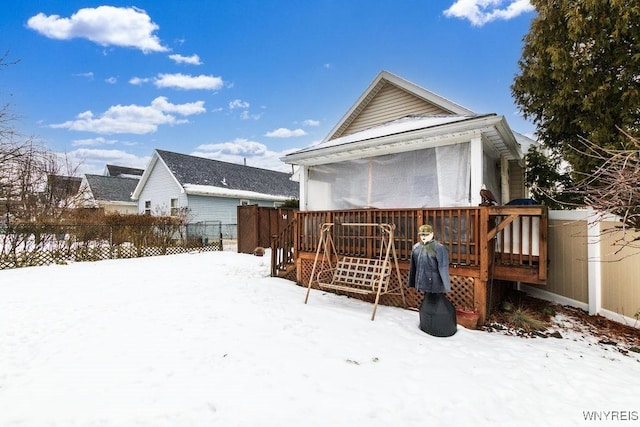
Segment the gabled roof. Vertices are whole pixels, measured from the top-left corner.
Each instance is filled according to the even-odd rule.
[[[156,150],[150,163],[146,168],[140,183],[134,192],[134,199],[138,198],[154,167],[160,162],[164,164],[175,180],[185,193],[227,197],[233,197],[286,199],[299,197],[299,188],[298,183],[291,181],[291,174],[194,156],[161,150]]]
[[[132,193],[135,189],[140,179],[86,174],[85,179],[94,200],[104,202],[123,202],[134,203],[131,197]]]
[[[362,130],[359,126],[352,126],[359,117],[366,115],[368,109],[374,109],[376,101],[382,98],[394,96],[399,102],[395,103],[392,112],[387,104],[385,114],[390,115],[385,121],[396,119],[412,114],[433,115],[449,115],[472,116],[477,114],[445,98],[386,71],[381,71],[354,104],[340,120],[323,141],[338,138],[353,131]]]
[[[105,175],[115,177],[120,176],[129,177],[138,176],[142,176],[144,169],[140,169],[136,168],[122,166],[112,165],[107,164],[105,168]]]
[[[61,198],[63,198],[77,194],[83,178],[78,177],[50,174],[47,177],[47,189],[49,193]]]
[[[383,70],[374,80],[347,113],[322,142],[289,154],[282,158],[285,163],[309,166],[410,151],[468,141],[481,136],[486,150],[498,156],[504,156],[509,160],[523,158],[518,141],[504,118],[493,113],[481,115]]]

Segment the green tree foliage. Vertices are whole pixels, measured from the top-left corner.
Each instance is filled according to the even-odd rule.
[[[527,186],[530,190],[533,199],[547,206],[552,209],[564,209],[575,205],[581,199],[572,193],[565,193],[565,191],[573,186],[573,181],[566,167],[563,167],[561,157],[556,154],[546,154],[542,148],[532,145],[529,149],[526,155],[527,162],[526,181]]]
[[[584,152],[585,146],[581,141],[585,139],[600,147],[623,148],[628,140],[617,128],[636,136],[640,128],[640,0],[531,0],[538,14],[532,22],[530,32],[524,37],[525,44],[519,64],[520,71],[511,87],[514,98],[526,118],[533,120],[539,137],[546,146],[561,153],[562,157],[571,164],[575,172],[589,173],[600,165],[597,157]]]

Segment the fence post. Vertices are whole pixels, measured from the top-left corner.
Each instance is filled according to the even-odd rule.
[[[590,208],[587,218],[587,243],[588,297],[589,314],[594,315],[599,313],[601,309],[602,285],[601,279],[602,275],[601,268],[601,225],[600,220]]]

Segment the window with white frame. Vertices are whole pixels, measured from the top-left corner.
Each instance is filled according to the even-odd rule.
[[[144,214],[147,215],[151,215],[151,202],[150,200],[146,200],[144,206],[145,206],[144,210]]]
[[[240,201],[240,205],[242,206],[246,206],[250,204],[250,201],[245,199],[241,199]]]
[[[176,198],[172,198],[170,201],[170,215],[173,216],[177,216],[179,212],[178,199]]]

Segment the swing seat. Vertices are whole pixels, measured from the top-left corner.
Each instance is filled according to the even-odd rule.
[[[394,293],[402,296],[403,303],[406,304],[394,241],[395,224],[365,223],[341,223],[342,227],[362,227],[379,230],[380,234],[380,254],[378,258],[364,258],[348,256],[338,257],[332,237],[331,232],[334,223],[323,223],[320,228],[320,235],[310,279],[308,283],[305,304],[308,300],[311,288],[315,284],[321,289],[327,289],[366,295],[370,294],[375,295],[371,320],[374,321],[377,308],[381,295]],[[397,279],[397,287],[390,290],[389,286],[391,274],[391,255],[394,263]],[[334,268],[331,260],[339,259]],[[366,234],[363,238],[371,238],[374,234]]]
[[[325,289],[330,289],[361,294],[377,294],[380,287],[380,293],[386,293],[388,286],[391,273],[391,269],[389,263],[382,259],[358,258],[345,256],[336,264],[331,281],[328,283],[317,281],[319,287]]]

